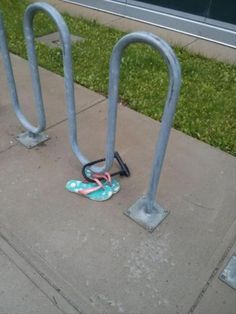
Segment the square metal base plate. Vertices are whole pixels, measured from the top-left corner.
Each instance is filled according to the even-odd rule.
[[[45,141],[49,140],[49,136],[43,132],[36,135],[32,135],[29,131],[22,133],[16,136],[17,141],[19,142],[26,147],[29,148],[29,149],[34,147],[41,143],[45,142]]]
[[[147,204],[147,200],[146,196],[144,196],[136,201],[130,208],[124,211],[125,216],[126,215],[144,228],[150,232],[154,231],[154,230],[165,218],[169,213],[169,211],[160,207],[157,203],[153,204],[152,212],[150,214],[146,212]]]
[[[227,265],[223,271],[219,276],[219,280],[220,279],[231,287],[236,290],[236,254],[234,254],[229,261]]]

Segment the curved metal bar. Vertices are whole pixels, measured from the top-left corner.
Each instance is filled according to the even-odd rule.
[[[33,26],[33,21],[35,16],[39,11],[43,11],[50,16],[56,25],[60,35],[61,42],[63,53],[64,79],[66,98],[68,119],[69,135],[70,142],[73,152],[83,165],[89,162],[89,161],[81,152],[78,145],[77,136],[76,111],[75,106],[74,86],[72,64],[71,42],[69,30],[64,20],[58,11],[52,6],[46,3],[38,2],[28,6],[25,12],[24,19],[24,31],[27,49],[27,53],[30,67],[34,95],[36,106],[38,121],[38,126],[36,127],[31,124],[26,118],[20,108],[14,76],[6,39],[2,17],[0,14],[0,47],[7,76],[8,84],[13,105],[13,108],[19,120],[29,133],[22,134],[25,136],[24,142],[28,143],[30,140],[31,145],[25,145],[32,148],[30,136],[32,139],[35,146],[39,142],[43,135],[39,133],[44,130],[46,126],[46,121],[41,89],[40,79],[35,48]],[[44,140],[48,137],[43,136]]]
[[[78,144],[77,133],[76,111],[75,102],[74,89],[73,72],[72,63],[71,40],[69,31],[67,26],[64,20],[60,14],[55,8],[48,4],[39,2],[30,5],[26,10],[24,20],[24,29],[27,45],[28,56],[30,65],[33,84],[37,95],[41,94],[37,83],[39,78],[37,62],[34,43],[33,22],[34,17],[38,11],[43,11],[49,15],[57,26],[60,36],[63,54],[64,79],[65,89],[67,108],[68,122],[69,132],[69,138],[72,149],[73,152],[83,165],[90,161],[82,154]]]
[[[165,41],[151,33],[141,32],[135,32],[125,36],[118,41],[113,50],[110,62],[109,96],[109,107],[107,125],[106,156],[105,166],[101,167],[91,168],[94,171],[101,173],[107,171],[111,168],[114,159],[115,143],[116,130],[117,112],[119,92],[119,83],[121,59],[125,48],[133,43],[143,43],[148,44],[158,51],[163,57],[168,67],[169,75],[169,88],[164,110],[159,138],[156,149],[158,156],[156,156],[153,167],[151,183],[150,182],[151,189],[149,189],[149,194],[152,199],[157,186],[159,179],[170,131],[174,115],[179,93],[181,81],[181,72],[179,63],[172,49]]]
[[[5,68],[9,90],[12,101],[13,108],[19,120],[24,127],[30,132],[36,134],[42,131],[45,127],[45,115],[44,113],[42,97],[37,98],[37,113],[39,120],[39,126],[35,127],[29,122],[21,110],[15,82],[10,56],[7,44],[6,35],[4,28],[3,19],[2,15],[0,13],[0,46],[3,62]],[[40,83],[38,80],[38,88],[40,91]],[[40,93],[40,97],[41,95],[41,90]]]
[[[112,165],[115,143],[118,95],[121,58],[124,50],[130,43],[147,43],[155,49],[159,51],[163,58],[168,68],[169,76],[169,86],[163,114],[161,126],[155,149],[155,153],[148,190],[145,196],[141,197],[137,202],[124,212],[128,216],[139,224],[150,231],[153,231],[158,224],[167,216],[168,211],[156,203],[156,195],[168,141],[180,90],[181,82],[181,71],[179,63],[172,49],[165,41],[150,33],[142,32],[127,34],[118,42],[114,48],[111,60],[110,69],[109,96],[108,130],[106,147],[107,151],[105,169],[106,171]]]
[[[141,32],[135,32],[125,36],[118,41],[113,50],[110,62],[109,85],[109,104],[107,124],[106,155],[104,167],[91,167],[92,171],[99,173],[108,171],[112,166],[114,158],[116,133],[117,113],[118,106],[119,86],[121,59],[125,48],[133,43],[143,43],[148,44],[160,52],[168,68],[169,76],[169,86],[163,114],[161,126],[155,149],[155,153],[148,190],[146,195],[137,200],[130,208],[124,211],[125,214],[148,230],[153,231],[157,226],[168,214],[168,210],[164,209],[156,203],[156,195],[168,141],[180,90],[181,82],[181,71],[179,63],[171,47],[165,41],[151,33]]]

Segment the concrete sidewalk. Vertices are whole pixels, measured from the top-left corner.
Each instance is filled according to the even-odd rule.
[[[23,259],[20,255],[16,253],[14,249],[1,236],[0,241],[0,313],[3,314],[15,313],[34,314],[38,313],[57,314],[63,313],[56,304],[62,301],[55,301],[59,297],[57,292],[41,278],[41,276],[32,268],[28,262]],[[68,306],[67,307],[67,313],[73,313],[73,308]]]
[[[121,191],[106,203],[96,203],[66,191],[64,187],[67,180],[81,177],[81,166],[71,151],[68,141],[67,120],[63,92],[63,78],[41,69],[48,121],[47,133],[52,138],[43,145],[29,151],[14,141],[14,136],[22,130],[11,108],[4,75],[0,75],[0,131],[1,135],[0,168],[0,247],[1,251],[0,290],[0,313],[59,313],[123,313],[148,314],[197,313],[234,314],[236,306],[235,291],[220,281],[217,276],[235,250],[236,230],[236,161],[234,157],[174,130],[172,132],[160,184],[158,202],[172,212],[154,233],[150,234],[125,216],[123,212],[146,190],[159,123],[120,105],[117,141],[117,149],[130,167],[132,176],[121,180]],[[84,152],[93,160],[104,156],[105,127],[107,106],[106,98],[76,85],[78,129],[80,144]],[[14,67],[17,75],[21,99],[28,117],[34,120],[31,86],[26,61],[13,55]],[[0,64],[0,73],[4,72]]]

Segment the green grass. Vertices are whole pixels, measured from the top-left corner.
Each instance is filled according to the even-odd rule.
[[[236,155],[236,65],[231,65],[205,58],[199,55],[191,54],[182,48],[173,47],[182,66],[182,85],[180,98],[177,108],[174,124],[175,128],[233,155]],[[127,49],[122,60],[122,67],[120,87],[120,97],[122,102],[131,108],[160,121],[162,115],[168,84],[167,69],[161,57],[152,49],[144,45],[136,44]],[[94,21],[90,21],[79,18],[73,18],[68,15],[63,14],[72,34],[80,35],[86,39],[82,42],[73,46],[74,78],[76,82],[97,92],[107,95],[109,60],[113,46],[124,34],[120,31],[100,25]],[[22,29],[22,18],[27,2],[20,0],[1,0],[0,8],[3,12],[5,24],[7,30],[10,50],[14,53],[26,58],[26,53]],[[37,44],[38,61],[41,66],[57,73],[63,75],[62,64],[62,58],[60,49],[50,49],[41,44]],[[34,21],[36,37],[56,30],[54,24],[43,14],[39,14]]]

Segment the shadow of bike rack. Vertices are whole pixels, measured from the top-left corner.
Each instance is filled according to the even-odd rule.
[[[110,62],[109,81],[109,102],[107,126],[106,153],[105,162],[102,167],[95,166],[81,151],[78,144],[74,89],[70,33],[64,20],[57,10],[50,5],[45,3],[33,3],[26,9],[24,19],[24,31],[31,74],[36,108],[38,120],[38,127],[33,126],[26,118],[21,110],[18,98],[17,91],[5,34],[2,16],[0,14],[0,48],[7,77],[7,79],[14,110],[19,120],[27,131],[17,137],[20,142],[29,148],[33,147],[39,143],[48,139],[48,136],[43,133],[46,126],[46,121],[37,60],[35,50],[33,27],[33,21],[36,14],[40,11],[46,12],[52,19],[55,23],[60,34],[61,43],[63,54],[64,78],[68,120],[69,137],[72,150],[83,166],[91,163],[91,170],[96,173],[103,173],[110,170],[114,160],[117,116],[121,59],[124,51],[131,43],[141,43],[148,44],[161,54],[168,68],[169,76],[169,85],[159,136],[156,145],[155,152],[148,189],[145,195],[139,199],[128,209],[123,212],[129,217],[149,231],[153,231],[163,220],[168,215],[168,211],[160,206],[156,201],[156,195],[171,128],[181,85],[181,71],[179,63],[172,49],[165,41],[151,33],[141,32],[136,32],[126,35],[118,41],[113,50]]]

